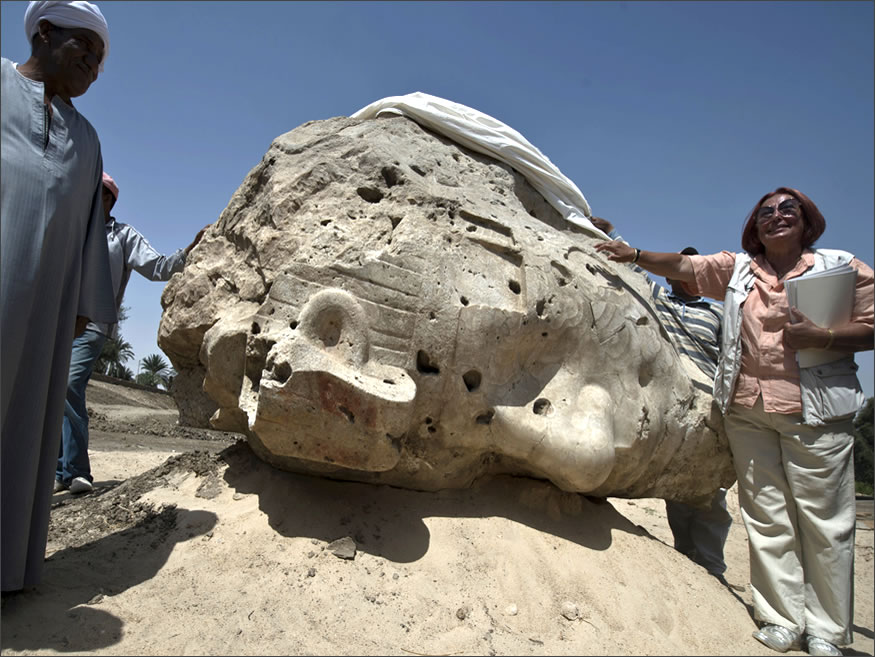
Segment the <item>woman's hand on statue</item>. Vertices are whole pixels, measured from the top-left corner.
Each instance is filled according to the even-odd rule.
[[[617,262],[631,262],[635,259],[636,253],[636,249],[619,240],[598,242],[595,246],[595,250],[606,254],[609,260]]]

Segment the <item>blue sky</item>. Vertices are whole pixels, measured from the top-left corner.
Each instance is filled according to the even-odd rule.
[[[739,249],[743,219],[760,196],[781,184],[801,189],[816,202],[828,221],[819,246],[849,250],[873,266],[873,216],[873,2],[97,2],[109,22],[111,51],[102,76],[76,104],[100,134],[105,166],[121,187],[115,217],[138,228],[158,250],[167,253],[187,245],[201,227],[216,220],[249,170],[258,163],[273,139],[307,121],[347,115],[380,98],[421,91],[474,107],[517,129],[578,185],[596,214],[611,219],[634,246],[670,252],[692,244],[703,253]],[[163,285],[133,274],[124,302],[131,310],[121,329],[138,359],[156,351]],[[0,2],[2,56],[22,63],[30,53],[23,31],[24,2]],[[865,393],[873,395],[873,352],[857,355]]]

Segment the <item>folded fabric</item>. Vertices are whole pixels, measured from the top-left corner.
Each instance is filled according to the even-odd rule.
[[[396,114],[405,116],[425,127],[449,138],[461,145],[494,158],[509,165],[525,177],[534,188],[568,221],[601,239],[607,239],[607,235],[593,225],[589,219],[592,215],[588,202],[575,184],[569,179],[544,155],[518,132],[500,121],[473,108],[421,92],[415,92],[407,95],[383,98],[362,108],[353,114],[351,118],[368,119],[384,114]]]

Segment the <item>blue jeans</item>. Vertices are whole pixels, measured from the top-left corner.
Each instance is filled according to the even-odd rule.
[[[106,337],[98,332],[86,329],[83,334],[73,340],[62,432],[62,439],[55,479],[69,485],[73,478],[82,477],[93,483],[88,452],[88,417],[85,398],[86,387],[92,373],[93,368],[101,353]]]

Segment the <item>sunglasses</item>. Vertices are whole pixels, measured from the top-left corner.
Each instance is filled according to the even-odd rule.
[[[798,201],[789,199],[780,203],[776,208],[772,206],[763,206],[758,209],[756,215],[756,220],[758,224],[762,224],[767,223],[777,216],[784,218],[797,218],[801,216],[801,208]]]

